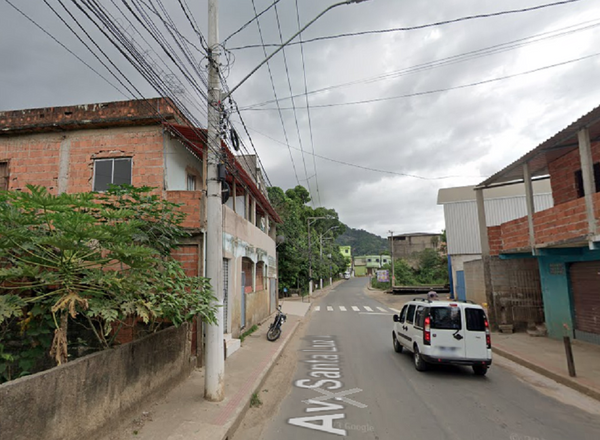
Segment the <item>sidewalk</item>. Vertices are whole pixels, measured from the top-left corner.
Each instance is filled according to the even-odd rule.
[[[492,348],[494,353],[507,358],[526,367],[600,401],[600,346],[578,341],[572,342],[573,357],[577,376],[573,378],[568,375],[566,356],[563,341],[544,337],[532,337],[525,333],[506,334],[502,333],[492,333]]]
[[[196,369],[186,380],[173,390],[162,400],[148,405],[137,419],[120,431],[120,435],[112,435],[110,439],[130,440],[224,440],[231,436],[243,418],[248,407],[253,393],[260,388],[283,350],[310,309],[311,302],[298,299],[286,298],[281,300],[282,311],[288,315],[280,339],[274,342],[267,341],[266,335],[272,316],[260,325],[257,331],[245,338],[240,349],[228,358],[225,363],[225,401],[214,403],[204,400],[204,369]],[[339,283],[334,283],[333,286],[322,289],[312,299],[322,296],[327,293]]]

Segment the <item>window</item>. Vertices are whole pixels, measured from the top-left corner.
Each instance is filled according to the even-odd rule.
[[[195,191],[196,189],[196,176],[194,175],[188,174],[187,177],[187,191]]]
[[[574,172],[575,176],[575,185],[578,198],[584,197],[584,191],[582,174],[582,170],[578,170]],[[600,192],[600,163],[596,162],[593,166],[593,171],[595,183],[595,192]]]
[[[405,320],[408,307],[406,304],[402,309],[399,319],[400,322],[403,323],[404,323]]]
[[[414,314],[416,306],[414,305],[410,305],[408,308],[406,320],[406,322],[412,324],[413,322]]]
[[[416,311],[415,316],[415,327],[419,328],[423,328],[425,315],[426,315],[426,308],[422,306],[419,306]]]
[[[7,191],[8,189],[9,178],[8,167],[8,162],[0,162],[0,190],[2,190]]]
[[[486,318],[483,310],[479,309],[471,308],[466,308],[465,311],[466,322],[467,330],[474,331],[485,331],[486,329],[485,322]]]
[[[461,320],[460,311],[459,307],[432,307],[430,311],[431,321],[431,329],[440,329],[459,330],[462,328],[461,324]]]
[[[132,158],[119,158],[117,159],[98,159],[94,161],[94,174],[93,191],[106,191],[109,187],[110,184],[118,185],[127,184],[131,184],[132,170]]]

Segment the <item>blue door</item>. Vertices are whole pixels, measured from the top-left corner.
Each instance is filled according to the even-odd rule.
[[[241,329],[245,328],[246,324],[246,306],[245,285],[245,281],[246,277],[244,272],[242,272],[241,283],[241,308],[240,327]]]
[[[466,289],[465,282],[464,271],[456,271],[456,289],[457,299],[460,300],[466,300]]]

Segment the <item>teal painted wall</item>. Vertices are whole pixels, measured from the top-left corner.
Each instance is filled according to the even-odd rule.
[[[573,337],[574,318],[574,311],[571,296],[569,277],[569,263],[600,260],[600,250],[592,251],[586,248],[567,248],[542,251],[542,255],[537,256],[540,273],[544,306],[545,318],[549,337],[560,339],[566,335]],[[569,327],[569,334],[564,330],[564,323]]]

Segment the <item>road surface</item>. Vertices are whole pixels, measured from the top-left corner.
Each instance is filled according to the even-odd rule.
[[[539,392],[545,385],[540,378],[536,388],[523,382],[513,370],[493,364],[486,377],[475,377],[470,367],[437,366],[424,373],[416,372],[410,355],[393,352],[391,335],[393,310],[368,297],[363,292],[367,282],[365,278],[354,278],[341,284],[325,297],[314,302],[303,339],[299,344],[298,361],[290,392],[267,423],[260,438],[265,440],[324,439],[341,438],[423,440],[559,440],[600,439],[600,405],[591,399],[585,401],[584,410]],[[505,365],[506,361],[497,358],[497,364]]]

